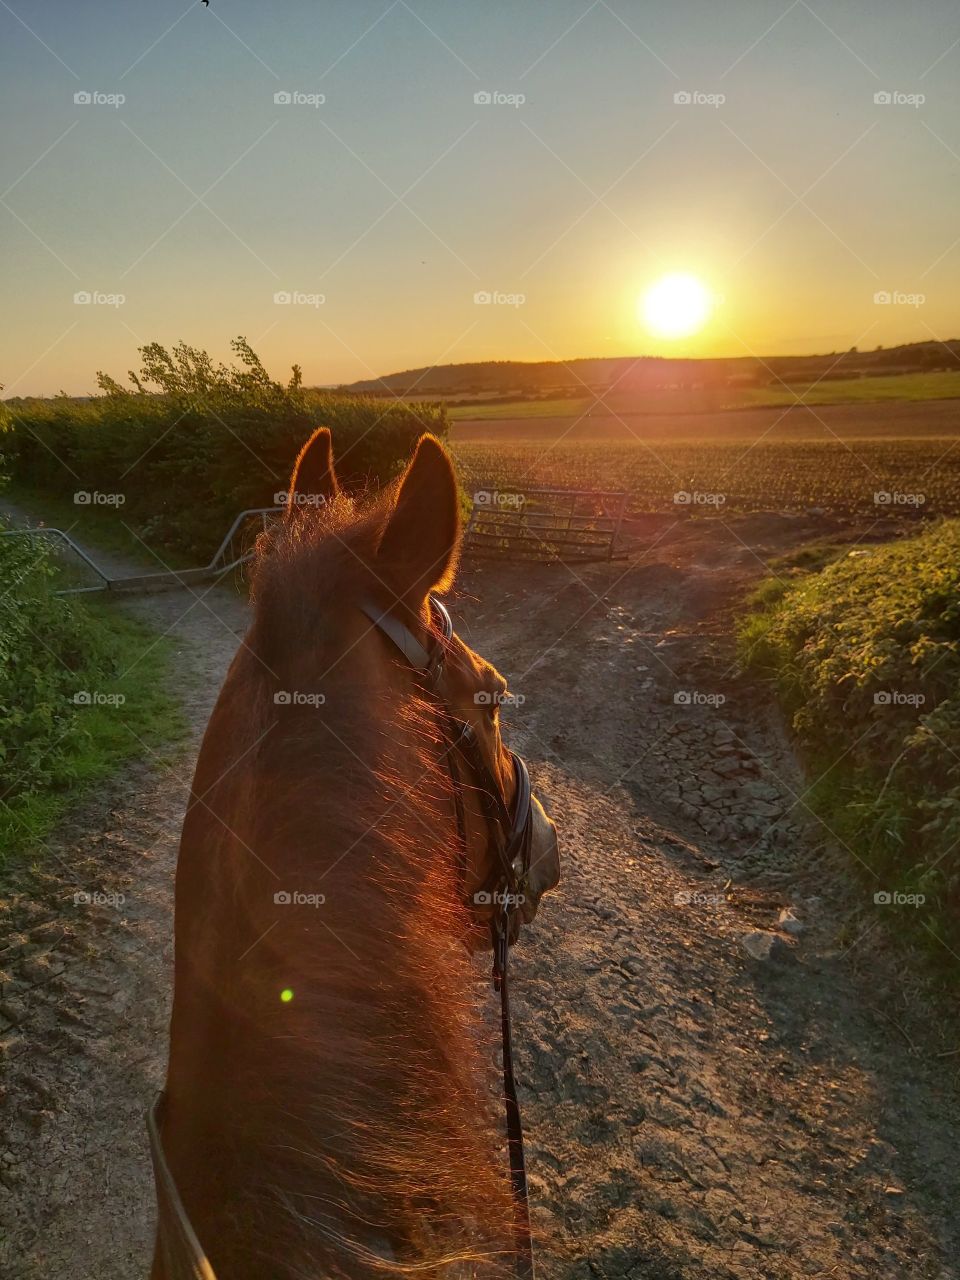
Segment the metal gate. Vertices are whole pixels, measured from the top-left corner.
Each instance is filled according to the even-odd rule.
[[[465,549],[473,554],[542,561],[608,560],[622,554],[618,546],[628,495],[625,491],[538,489],[481,489],[474,494],[472,511],[465,534]]]

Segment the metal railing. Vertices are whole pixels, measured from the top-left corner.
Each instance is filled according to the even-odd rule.
[[[265,531],[270,522],[283,514],[284,507],[247,509],[236,517],[208,565],[195,568],[112,577],[63,530],[48,527],[0,531],[0,537],[52,538],[67,569],[76,568],[92,573],[98,581],[93,585],[71,585],[57,588],[55,593],[64,595],[101,591],[144,590],[166,586],[187,586],[194,582],[224,576],[252,559],[253,551],[250,527]]]

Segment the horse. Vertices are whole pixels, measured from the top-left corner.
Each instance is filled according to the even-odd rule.
[[[337,482],[330,431],[316,430],[296,460],[283,518],[258,538],[251,575],[253,622],[230,667],[203,739],[182,832],[175,879],[174,988],[166,1085],[149,1122],[159,1207],[151,1280],[384,1280],[392,1277],[508,1274],[516,1260],[514,1209],[488,1076],[495,1051],[483,1026],[473,954],[514,938],[560,875],[557,830],[526,782],[525,865],[522,880],[502,870],[506,836],[499,816],[514,814],[527,771],[502,741],[499,714],[508,686],[497,670],[437,620],[449,616],[435,598],[454,584],[461,537],[458,490],[450,458],[435,436],[422,436],[401,478],[379,494],[351,496]]]

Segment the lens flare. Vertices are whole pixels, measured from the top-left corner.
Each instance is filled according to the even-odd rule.
[[[285,1003],[289,1003],[293,999],[294,993],[291,988],[284,988],[280,994],[280,1000]]]

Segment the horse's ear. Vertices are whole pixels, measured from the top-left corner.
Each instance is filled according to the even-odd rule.
[[[431,590],[446,590],[453,581],[459,547],[460,525],[457,485],[452,465],[444,448],[434,436],[425,433],[420,439],[413,457],[400,481],[393,509],[389,516],[378,550],[378,560],[407,603],[417,609]]]
[[[334,469],[331,432],[327,427],[321,427],[316,430],[302,448],[295,462],[288,492],[287,514],[291,515],[312,502],[325,502],[334,499],[340,492]]]

